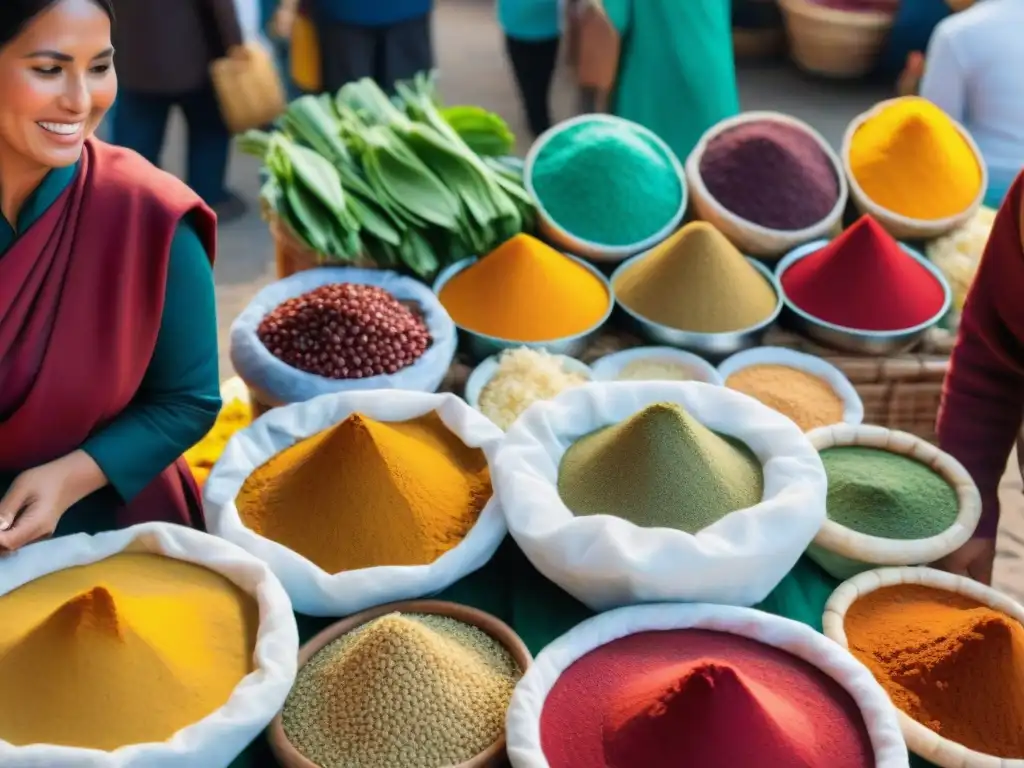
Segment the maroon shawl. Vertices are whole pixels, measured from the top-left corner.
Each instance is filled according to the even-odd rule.
[[[211,210],[181,182],[151,165],[133,152],[92,140],[86,143],[77,175],[57,200],[0,258],[0,471],[18,472],[55,460],[81,447],[87,438],[117,417],[136,396],[155,348],[163,309],[171,240],[182,217],[192,211],[198,233],[211,256],[215,250],[216,220]],[[118,512],[119,525],[158,520],[204,527],[198,491],[187,466],[181,461],[166,470],[132,502]]]

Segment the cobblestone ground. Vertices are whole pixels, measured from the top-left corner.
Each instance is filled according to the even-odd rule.
[[[499,32],[494,20],[493,0],[438,0],[434,26],[444,96],[449,103],[479,104],[505,116],[518,136],[527,137]],[[255,161],[236,152],[231,163],[231,186],[251,204],[251,212],[242,220],[221,228],[218,262],[216,269],[222,377],[232,375],[227,345],[229,326],[255,291],[273,279],[273,254],[270,238],[258,212],[258,169]],[[743,109],[776,109],[808,121],[837,147],[848,120],[888,93],[879,87],[830,82],[806,78],[786,63],[741,67],[739,77]],[[1006,476],[1003,489],[1004,520],[997,566],[997,583],[1020,598],[1024,594],[1024,510],[1019,477],[1015,467]],[[181,124],[176,119],[170,132],[164,165],[175,173],[180,171],[185,140]],[[557,80],[552,103],[558,118],[571,115],[576,101],[565,73]],[[520,141],[523,152],[528,138]]]

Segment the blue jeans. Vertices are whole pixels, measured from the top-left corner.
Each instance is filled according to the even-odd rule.
[[[188,129],[186,182],[210,206],[218,205],[230,197],[225,185],[229,157],[231,136],[222,119],[216,97],[211,86],[201,90],[178,95],[145,94],[123,89],[119,94],[113,116],[112,131],[112,143],[132,149],[157,166],[163,149],[167,123],[171,108],[177,105],[183,111]]]

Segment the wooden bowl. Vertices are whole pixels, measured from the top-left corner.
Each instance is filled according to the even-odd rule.
[[[390,603],[354,614],[331,625],[315,636],[300,649],[298,661],[299,671],[318,652],[336,639],[373,620],[392,613],[414,613],[446,616],[482,630],[504,646],[524,674],[532,662],[532,656],[523,642],[510,626],[488,613],[457,603],[433,600],[415,600]],[[279,712],[270,725],[268,737],[271,749],[279,763],[286,768],[321,768],[297,750],[289,741],[284,731],[282,714]],[[452,768],[499,768],[507,765],[505,733],[484,752]]]
[[[808,439],[818,452],[834,447],[857,446],[887,451],[916,460],[934,470],[956,491],[958,502],[958,515],[950,527],[935,536],[919,539],[887,539],[852,530],[828,518],[808,549],[808,555],[835,578],[846,579],[860,572],[883,566],[917,566],[937,561],[956,550],[970,539],[980,520],[982,503],[978,489],[968,473],[956,459],[919,437],[903,432],[872,425],[853,425],[844,424],[817,428],[808,433]]]
[[[824,635],[848,650],[849,644],[845,629],[845,617],[849,609],[858,599],[884,587],[906,584],[923,586],[959,594],[1005,614],[1020,623],[1024,624],[1024,607],[996,590],[964,577],[925,567],[894,567],[864,572],[842,583],[832,594],[826,604],[823,619]],[[1001,758],[976,752],[943,737],[915,720],[897,708],[897,716],[908,748],[917,755],[942,768],[1024,768],[1024,760]]]

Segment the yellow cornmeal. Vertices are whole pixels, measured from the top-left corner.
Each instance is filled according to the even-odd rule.
[[[0,598],[0,738],[17,746],[38,743],[107,750],[144,742],[161,742],[222,707],[253,666],[252,659],[258,625],[257,603],[225,578],[200,566],[152,554],[119,554],[94,564],[71,568],[38,579]]]

